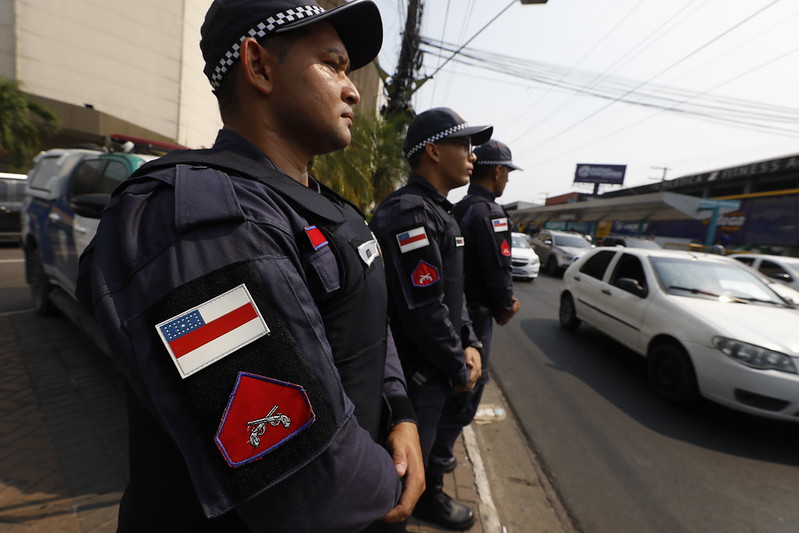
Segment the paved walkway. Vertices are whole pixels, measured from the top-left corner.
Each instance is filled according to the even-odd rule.
[[[107,359],[80,338],[71,324],[63,318],[42,319],[30,311],[0,316],[0,409],[0,532],[115,532],[117,508],[127,473],[127,443],[122,381]]]
[[[118,505],[127,475],[127,437],[123,380],[106,357],[83,338],[73,325],[63,318],[41,318],[31,311],[0,316],[0,384],[0,533],[46,533],[73,532],[110,533],[115,531]],[[445,491],[478,510],[478,497],[471,463],[461,438],[456,451],[460,466],[445,478]],[[429,533],[445,531],[412,518],[407,530],[414,533]],[[476,533],[484,532],[482,516],[469,532]]]

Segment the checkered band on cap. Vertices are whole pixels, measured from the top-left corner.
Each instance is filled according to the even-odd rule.
[[[459,131],[468,127],[467,123],[464,123],[450,127],[418,143],[406,152],[406,157],[410,157],[415,153],[425,147],[429,143],[434,143]]]
[[[482,161],[478,159],[474,164],[477,165],[503,165],[508,166],[513,164],[511,160],[482,160]]]
[[[322,13],[325,11],[322,7],[314,5],[308,5],[290,9],[277,13],[256,25],[243,35],[239,39],[222,57],[211,75],[211,83],[214,89],[219,89],[223,77],[240,56],[240,45],[246,38],[251,37],[257,40],[273,32],[282,25]]]

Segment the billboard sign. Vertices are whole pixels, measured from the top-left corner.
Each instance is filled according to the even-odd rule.
[[[602,183],[622,185],[626,169],[626,165],[592,164],[577,164],[574,181],[576,183],[592,183],[597,184]]]

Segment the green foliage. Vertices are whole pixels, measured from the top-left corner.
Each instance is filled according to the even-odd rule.
[[[53,135],[59,131],[59,118],[48,108],[32,100],[21,91],[18,80],[0,77],[0,156],[9,155],[11,163],[11,171],[26,171],[30,165],[32,159],[39,151],[41,147],[39,129],[31,119],[31,115],[37,115],[42,121],[40,128],[46,135]]]
[[[366,212],[372,209],[387,195],[403,183],[409,172],[407,161],[402,152],[402,147],[407,120],[403,117],[387,119],[376,113],[361,112],[355,116],[352,128],[352,141],[349,147],[344,150],[314,158],[311,167],[311,173],[321,181]]]

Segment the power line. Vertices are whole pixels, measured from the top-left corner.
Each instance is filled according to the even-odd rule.
[[[464,48],[472,41],[490,25],[515,4],[517,0],[511,0],[511,2],[501,11],[490,20],[468,40],[460,46],[460,48],[454,52],[451,56],[432,73],[428,78],[432,78],[451,60]]]
[[[616,100],[612,101],[591,113],[586,117],[571,124],[553,136],[548,137],[542,144],[547,144],[567,133],[579,125],[584,124],[585,120],[590,119],[616,103],[617,101],[640,88],[686,60],[741,26],[742,25],[776,4],[780,0],[773,0],[772,2],[743,19],[707,42],[689,53],[640,84],[626,92]],[[536,148],[540,148],[540,144]]]
[[[534,62],[508,56],[461,47],[460,53],[454,61],[541,84],[551,89],[563,89],[580,94],[590,95],[607,100],[677,112],[711,117],[716,120],[727,120],[738,123],[743,119],[766,123],[779,122],[794,124],[799,123],[799,109],[740,99],[706,94],[712,89],[700,93],[671,87],[649,84],[642,91],[640,82],[623,78],[605,75],[600,84],[595,73],[539,62]],[[430,54],[433,48],[448,53],[456,46],[424,39],[422,44]],[[795,50],[785,53],[718,85],[723,85],[794,52]],[[632,91],[636,86],[640,90]]]

